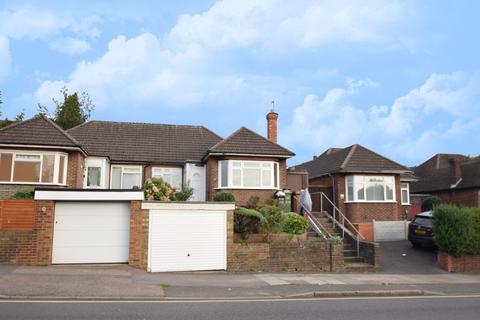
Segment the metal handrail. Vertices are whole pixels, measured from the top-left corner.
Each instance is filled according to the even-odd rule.
[[[365,240],[365,238],[359,231],[348,219],[336,205],[326,196],[324,192],[315,192],[310,195],[320,194],[320,210],[331,220],[333,224],[334,229],[337,225],[342,231],[342,239],[345,239],[345,232],[356,241],[357,249],[357,256],[359,256],[360,246],[360,237]],[[331,215],[326,211],[323,210],[323,197],[332,205],[333,209],[333,215]],[[350,231],[346,226],[345,228],[345,222],[347,222],[347,225],[351,227],[355,232],[355,234]],[[336,211],[340,215],[337,217],[342,219],[340,224],[337,220]]]
[[[300,201],[297,196],[293,196],[304,210],[305,214],[306,215],[314,230],[318,235],[325,239],[333,237],[331,235],[321,223],[316,218]]]

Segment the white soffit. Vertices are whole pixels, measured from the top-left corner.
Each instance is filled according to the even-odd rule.
[[[45,200],[68,201],[121,201],[144,200],[144,195],[143,191],[89,191],[67,190],[35,190],[34,200]]]

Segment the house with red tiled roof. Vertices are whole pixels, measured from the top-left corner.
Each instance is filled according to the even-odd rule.
[[[246,203],[252,195],[259,195],[264,202],[271,198],[277,190],[286,189],[286,162],[294,153],[278,145],[276,139],[278,113],[270,112],[267,116],[268,137],[264,137],[246,128],[241,128],[225,139],[203,126],[101,121],[90,121],[65,131],[45,116],[40,115],[28,120],[0,129],[0,198],[7,198],[17,190],[42,186],[82,189],[141,189],[146,179],[153,177],[162,178],[178,191],[188,185],[194,189],[193,201],[212,200],[218,191],[227,191],[233,193],[239,203]]]

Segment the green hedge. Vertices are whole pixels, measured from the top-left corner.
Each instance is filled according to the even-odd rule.
[[[434,208],[434,218],[433,229],[435,237],[435,241],[440,251],[447,253],[454,256],[459,256],[469,254],[480,254],[480,208],[475,208],[459,207],[452,205],[440,205]]]
[[[431,196],[431,197],[426,198],[422,201],[421,208],[422,212],[433,210],[434,208],[435,207],[441,204],[441,200],[439,197],[435,196]]]
[[[268,233],[278,233],[281,231],[282,227],[282,223],[284,218],[284,214],[281,208],[275,206],[267,205],[263,205],[258,211],[265,217],[266,221],[266,228]]]
[[[256,210],[242,207],[237,207],[234,212],[234,232],[240,234],[242,239],[247,240],[250,234],[255,233],[259,233],[264,227],[267,223],[266,219],[261,213]]]
[[[228,192],[218,192],[215,194],[214,201],[223,202],[235,202],[235,198],[233,194]]]
[[[34,197],[34,190],[32,189],[18,189],[11,197],[11,199],[33,199]]]
[[[287,214],[285,219],[283,222],[282,227],[282,231],[286,233],[299,235],[305,233],[307,230],[308,226],[307,222],[304,217],[296,213],[292,212]]]

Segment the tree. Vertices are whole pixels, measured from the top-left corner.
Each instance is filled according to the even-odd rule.
[[[23,121],[25,117],[25,112],[23,111],[16,116],[14,120],[10,120],[6,117],[4,120],[0,119],[0,128],[2,128],[14,123]],[[1,90],[0,92],[0,105],[3,103]],[[1,117],[2,113],[0,110],[0,115]]]
[[[76,92],[69,94],[67,88],[64,87],[60,90],[63,96],[63,101],[61,102],[54,99],[53,100],[56,106],[54,121],[61,127],[66,130],[81,124],[89,119],[94,106],[88,93],[84,92],[80,95]],[[39,105],[38,109],[40,113],[47,114],[48,110],[43,106]]]

